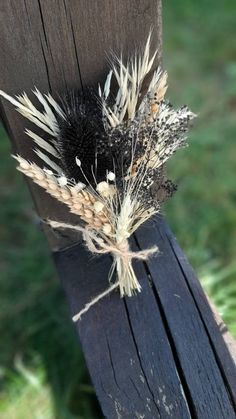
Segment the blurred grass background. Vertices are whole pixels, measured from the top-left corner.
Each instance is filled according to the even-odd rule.
[[[179,192],[167,204],[165,210],[168,221],[201,280],[204,287],[216,305],[232,333],[236,336],[236,264],[235,260],[236,246],[236,192],[235,188],[236,158],[236,125],[235,121],[236,103],[236,9],[235,0],[179,0],[175,1],[163,1],[164,47],[164,67],[169,71],[169,98],[176,107],[186,103],[199,116],[189,138],[190,147],[179,152],[169,165],[169,175],[179,183]],[[2,419],[93,419],[101,417],[96,400],[68,313],[63,294],[59,286],[43,235],[33,223],[34,215],[31,199],[21,176],[15,169],[15,162],[10,157],[10,146],[5,132],[1,128],[0,135],[1,166],[0,171],[1,204],[0,209],[1,260],[0,299],[0,333],[1,337],[0,364],[0,409]]]

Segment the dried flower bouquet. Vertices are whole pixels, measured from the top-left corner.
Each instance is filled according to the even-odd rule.
[[[167,88],[167,73],[158,68],[154,71],[147,88],[144,92],[144,82],[152,69],[157,52],[150,56],[150,44],[151,36],[149,35],[144,50],[136,53],[125,65],[121,58],[114,56],[103,90],[100,86],[97,93],[91,89],[85,89],[81,92],[71,92],[57,103],[50,94],[41,94],[36,88],[34,93],[40,103],[41,111],[36,108],[25,93],[14,98],[0,90],[0,95],[11,102],[22,115],[40,128],[42,132],[41,136],[26,128],[26,133],[36,145],[35,152],[42,162],[42,167],[18,155],[14,156],[18,163],[18,169],[47,191],[51,195],[67,205],[72,213],[78,215],[78,225],[73,226],[69,224],[48,220],[53,228],[69,228],[82,232],[85,243],[90,252],[97,254],[112,253],[113,263],[109,277],[110,282],[116,269],[117,279],[101,294],[87,304],[73,319],[75,321],[95,303],[114,289],[119,287],[121,297],[132,295],[141,288],[132,266],[132,258],[144,260],[158,251],[155,247],[138,252],[132,252],[129,247],[128,239],[136,231],[139,226],[160,212],[161,203],[173,194],[176,187],[165,175],[165,163],[178,149],[186,145],[186,133],[194,114],[185,106],[176,111],[164,98]],[[111,92],[111,83],[114,78],[118,86],[115,97]]]

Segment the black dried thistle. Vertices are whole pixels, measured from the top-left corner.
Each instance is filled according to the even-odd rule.
[[[178,187],[166,177],[163,165],[158,169],[149,168],[150,155],[153,151],[158,140],[159,130],[168,130],[168,137],[163,143],[163,147],[167,148],[174,140],[176,129],[168,124],[165,119],[161,122],[155,121],[144,123],[138,120],[131,121],[125,120],[115,128],[109,127],[105,130],[101,103],[95,91],[88,88],[82,91],[74,91],[67,94],[60,103],[65,119],[57,115],[59,130],[57,138],[57,148],[60,154],[61,164],[64,172],[67,177],[93,186],[105,179],[108,172],[112,171],[116,173],[116,186],[122,193],[123,180],[129,171],[132,160],[137,163],[146,153],[142,170],[145,171],[145,178],[139,191],[139,198],[148,206],[159,207],[160,202],[164,202],[167,198],[171,197]],[[179,132],[186,132],[186,120],[179,128]],[[75,155],[83,164],[83,171],[76,162]],[[160,161],[165,160],[165,154],[160,157]],[[171,109],[172,105],[168,103],[167,106]]]
[[[97,96],[94,90],[90,89],[85,89],[82,91],[73,91],[67,94],[63,99],[60,104],[65,117],[57,116],[59,130],[57,139],[58,143],[58,148],[64,173],[69,179],[73,179],[77,182],[79,181],[92,184],[95,187],[95,180],[100,183],[106,176],[107,170],[113,170],[111,153],[107,153],[106,148],[101,146],[108,143],[108,136],[104,128],[102,116],[102,110]],[[83,164],[83,172],[76,162],[76,156]]]

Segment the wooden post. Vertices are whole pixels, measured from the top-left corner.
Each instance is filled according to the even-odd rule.
[[[181,418],[235,419],[236,385],[236,368],[208,302],[191,268],[164,221],[160,220],[147,227],[143,227],[132,240],[133,249],[139,249],[155,243],[159,246],[160,256],[145,263],[137,262],[135,268],[142,285],[142,293],[132,298],[120,299],[117,293],[113,293],[89,310],[80,322],[76,324],[92,380],[105,417],[110,418]],[[122,49],[125,55],[144,43],[150,27],[153,27],[153,45],[159,49],[158,63],[161,56],[161,0],[105,0],[101,1],[87,0],[4,0],[1,5],[1,29],[0,42],[2,59],[0,65],[0,88],[12,95],[25,91],[31,96],[30,91],[35,85],[43,92],[51,91],[54,96],[72,88],[96,84],[103,81],[107,66],[106,56],[111,50],[118,52]],[[66,292],[72,313],[76,312],[90,299],[107,286],[107,278],[111,260],[109,256],[92,258],[75,236],[55,235],[48,229],[46,232],[59,275]],[[7,127],[14,149],[29,159],[33,155],[24,132],[25,120],[4,101],[1,108],[4,122]],[[42,217],[68,221],[71,217],[65,207],[54,200],[35,185],[29,183],[38,213]]]

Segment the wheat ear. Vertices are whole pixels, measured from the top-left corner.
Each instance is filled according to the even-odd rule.
[[[37,184],[45,189],[47,193],[56,198],[61,202],[65,203],[69,207],[71,212],[77,215],[91,227],[96,230],[104,232],[109,236],[113,230],[109,220],[106,208],[102,205],[100,205],[101,210],[96,210],[99,208],[98,203],[102,204],[102,202],[88,190],[84,189],[79,191],[74,187],[60,185],[57,178],[52,174],[42,169],[34,163],[29,162],[20,156],[13,156],[19,163],[17,169],[30,178]]]

